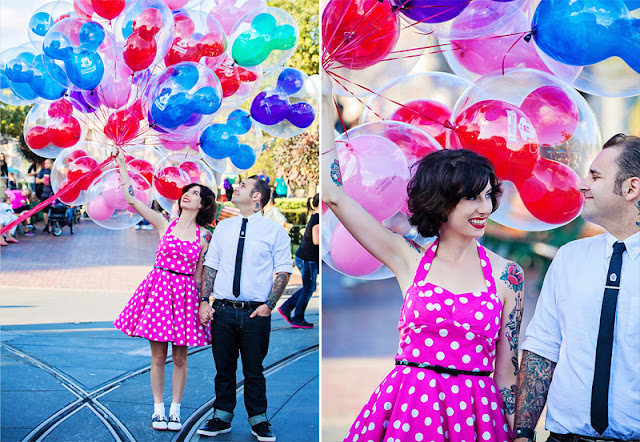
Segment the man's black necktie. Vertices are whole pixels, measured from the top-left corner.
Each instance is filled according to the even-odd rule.
[[[233,293],[236,298],[240,295],[240,289],[241,271],[243,254],[246,230],[248,219],[243,217],[240,232],[236,256],[234,277],[233,282]]]
[[[600,327],[597,341],[595,365],[591,399],[591,425],[599,434],[603,434],[609,424],[608,419],[608,395],[609,387],[616,307],[621,276],[622,256],[626,245],[622,242],[616,242],[613,246],[613,253],[611,257],[605,288],[600,319]]]

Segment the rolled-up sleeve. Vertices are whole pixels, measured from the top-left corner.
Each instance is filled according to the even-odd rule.
[[[208,249],[205,255],[204,266],[214,269],[219,270],[220,260],[221,241],[221,237],[222,233],[220,228],[216,228],[213,233]]]
[[[291,241],[289,236],[284,228],[279,227],[276,232],[276,239],[273,248],[273,266],[275,274],[283,272],[292,274],[293,270],[291,251]]]
[[[562,340],[560,327],[558,319],[558,313],[556,299],[556,290],[558,289],[559,277],[557,273],[562,259],[561,250],[556,256],[548,270],[538,299],[534,315],[526,330],[525,338],[522,344],[522,349],[532,352],[549,360],[554,362],[558,362]]]

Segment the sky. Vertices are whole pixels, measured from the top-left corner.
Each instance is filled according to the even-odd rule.
[[[27,29],[29,20],[36,10],[49,2],[41,0],[0,0],[0,51],[18,46],[29,41],[28,33]]]

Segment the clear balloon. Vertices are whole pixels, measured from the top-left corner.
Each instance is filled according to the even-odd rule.
[[[178,216],[178,211],[177,203],[182,193],[182,189],[187,185],[191,183],[198,183],[213,189],[217,188],[214,175],[210,168],[203,161],[196,157],[182,154],[174,154],[168,156],[157,163],[154,170],[153,183],[154,195],[161,207],[169,213]]]
[[[263,75],[254,88],[254,94],[250,101],[250,108],[251,116],[266,133],[277,137],[290,137],[300,134],[310,127],[315,119],[317,104],[317,90],[312,80],[305,74],[297,69],[285,67],[269,71]]]
[[[150,103],[149,120],[157,130],[163,130],[170,133],[189,133],[198,131],[212,121],[221,104],[222,98],[222,90],[217,76],[209,69],[203,65],[191,62],[182,62],[167,68],[159,77],[151,94]]]
[[[245,68],[237,65],[230,56],[226,56],[222,62],[215,69],[215,73],[220,81],[223,93],[223,100],[222,107],[230,109],[237,107],[243,104],[251,94],[256,81],[262,76],[262,68],[258,66],[250,68]],[[208,63],[204,63],[209,67],[211,67]]]
[[[349,130],[336,139],[336,148],[345,192],[364,207],[373,216],[379,220],[384,220],[399,211],[406,199],[406,188],[410,175],[406,157],[397,144],[390,140],[389,134],[401,134],[404,129],[419,131],[406,123],[393,122],[381,122],[362,125]],[[395,132],[394,128],[400,129]]]
[[[33,47],[40,51],[42,50],[42,43],[46,34],[53,25],[59,21],[74,16],[74,12],[72,3],[61,1],[54,1],[45,4],[37,9],[30,18],[28,28],[29,39],[32,43]]]
[[[230,40],[231,55],[237,64],[243,67],[252,67],[260,65],[265,71],[285,64],[296,50],[299,38],[298,26],[294,18],[287,12],[277,8],[267,7],[251,11],[238,21],[232,32]]]
[[[67,90],[68,80],[65,71],[57,65],[48,57],[35,51],[28,43],[19,47],[2,52],[0,59],[0,77],[3,101],[9,104],[28,103],[37,101],[41,98],[47,100],[56,100],[63,97]]]
[[[203,11],[209,11],[209,14],[219,22],[223,27],[228,36],[231,34],[235,25],[243,16],[252,11],[266,7],[267,5],[265,0],[213,0],[202,4]]]
[[[594,95],[621,97],[635,96],[640,94],[640,39],[638,39],[638,28],[640,20],[631,14],[629,5],[622,0],[614,0],[603,2],[588,0],[577,2],[567,2],[552,0],[539,3],[532,20],[533,38],[543,60],[552,59],[566,65],[578,68],[578,75],[568,76],[564,71],[550,67],[552,72],[575,88]]]
[[[568,223],[579,214],[582,204],[582,197],[577,187],[579,177],[587,175],[588,166],[599,150],[602,142],[597,122],[591,109],[581,95],[551,75],[528,69],[520,69],[485,77],[480,80],[461,97],[453,111],[453,129],[448,133],[449,147],[471,149],[491,159],[499,178],[503,180],[504,191],[500,207],[492,216],[492,220],[509,227],[531,231],[546,230]]]
[[[461,78],[448,73],[438,72],[428,72],[412,74],[398,78],[375,92],[366,103],[365,107],[358,124],[384,120],[402,121],[423,130],[433,137],[442,147],[446,147],[446,122],[451,119],[451,112],[458,99],[471,83]],[[417,151],[408,156],[408,160],[412,157],[421,158],[419,145],[416,145]]]
[[[242,109],[236,109],[224,112],[218,115],[212,124],[205,129],[200,138],[201,148],[203,159],[216,171],[229,174],[236,174],[248,169],[253,166],[260,156],[263,147],[262,138],[262,132],[259,127],[250,117],[248,112]]]
[[[25,119],[23,131],[26,144],[33,152],[42,157],[55,158],[65,149],[76,145],[86,138],[86,126],[82,121],[81,114],[75,110],[69,101],[63,99],[56,102],[37,104],[30,110]]]
[[[205,64],[213,71],[224,59],[227,46],[227,37],[221,24],[214,18],[202,12],[182,10],[174,13],[175,30],[174,39],[171,46],[164,59],[166,67],[179,63],[187,61]]]
[[[142,220],[141,216],[131,209],[126,202],[118,169],[112,169],[104,172],[93,182],[87,191],[85,198],[85,204],[87,213],[94,222],[102,227],[114,230],[122,230],[133,226]],[[151,186],[139,173],[128,171],[129,182],[133,187],[136,198],[150,206],[152,202]]]
[[[115,36],[117,44],[123,46],[123,58],[128,67],[137,72],[156,65],[161,62],[167,53],[174,39],[174,21],[172,13],[163,0],[134,0],[127,4],[115,23]]]
[[[74,206],[83,205],[86,192],[93,181],[99,177],[100,173],[90,173],[95,167],[106,159],[106,155],[104,151],[97,143],[91,142],[83,142],[72,148],[64,149],[56,159],[51,170],[51,185],[55,194],[71,185],[71,189],[57,199],[68,205]]]

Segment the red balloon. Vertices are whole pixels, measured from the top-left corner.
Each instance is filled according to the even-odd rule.
[[[245,69],[235,64],[233,60],[229,57],[227,57],[214,72],[219,79],[223,92],[223,98],[226,98],[236,93],[240,87],[242,82],[252,82],[256,81],[258,77],[256,73]]]
[[[376,0],[331,0],[324,10],[322,17],[323,51],[323,61],[330,61],[334,60],[351,69],[363,69],[380,61],[386,57],[396,44],[400,29],[399,19],[392,7],[391,2],[383,2]]]
[[[178,167],[187,173],[191,179],[191,183],[195,183],[199,182],[200,178],[200,170],[199,166],[195,163],[190,161],[187,161],[180,164]]]
[[[48,115],[53,118],[61,117],[66,116],[70,116],[73,111],[73,106],[68,100],[62,99],[61,100],[54,102],[49,105],[48,111]]]
[[[405,104],[394,112],[390,119],[407,123],[417,127],[423,130],[435,138],[442,147],[446,147],[446,133],[445,122],[449,120],[451,116],[451,110],[443,104],[436,101],[426,100],[415,100]]]
[[[531,92],[524,100],[519,108],[528,116],[536,131],[540,145],[547,146],[556,146],[564,143],[570,139],[578,125],[579,115],[579,110],[577,105],[560,87],[554,86],[543,86]]]
[[[141,71],[149,67],[153,62],[155,58],[157,50],[157,45],[154,38],[148,39],[143,38],[139,33],[134,31],[127,39],[123,52],[123,57],[125,62],[129,68],[136,72]]]
[[[104,128],[104,134],[118,146],[123,145],[132,140],[137,135],[140,125],[138,118],[134,110],[128,109],[122,109],[109,116],[107,123]]]
[[[536,162],[539,157],[538,142],[535,130],[526,115],[517,107],[505,102],[497,100],[485,100],[476,103],[461,111],[456,118],[453,132],[450,136],[451,148],[456,149],[466,148],[488,158],[494,166],[497,175],[500,179],[512,181],[516,185],[531,175]]]
[[[190,183],[184,171],[181,171],[178,167],[170,166],[159,171],[154,177],[154,185],[159,194],[170,200],[177,200],[181,197],[183,188]]]
[[[25,139],[26,144],[32,149],[37,150],[42,149],[48,146],[50,142],[48,128],[41,126],[35,126],[28,130]]]
[[[125,6],[125,0],[91,0],[91,3],[96,14],[106,19],[110,20],[116,17],[121,13]]]
[[[128,162],[128,168],[140,174],[147,180],[149,184],[141,190],[147,190],[150,186],[153,181],[153,167],[151,163],[145,160],[141,159],[133,159]]]
[[[66,204],[70,204],[79,198],[80,194],[82,190],[78,185],[70,185],[70,181],[67,179],[62,181],[59,188],[58,195],[58,199],[62,202]],[[69,188],[68,192],[65,188]],[[63,190],[66,193],[62,194]]]
[[[517,186],[520,196],[525,206],[533,216],[541,221],[551,224],[561,224],[571,221],[579,214],[583,204],[583,195],[578,189],[580,178],[571,168],[563,164],[540,157],[537,162],[530,177]]]
[[[204,35],[197,43],[197,49],[199,57],[216,57],[221,55],[225,52],[226,48],[226,43],[223,34],[219,33],[211,33],[211,32]]]
[[[83,150],[79,149],[77,149],[67,156],[68,161],[71,162],[75,161],[78,158],[84,156],[88,156],[88,153]]]
[[[69,185],[75,185],[79,190],[87,190],[96,177],[96,173],[90,174],[93,169],[99,165],[98,161],[93,158],[88,156],[80,157],[69,163],[67,178]]]
[[[56,146],[61,148],[65,148],[73,146],[79,141],[82,134],[82,130],[80,124],[74,117],[64,115],[58,123],[49,128],[49,134],[50,142]]]
[[[134,33],[137,32],[144,40],[152,40],[160,30],[163,24],[162,12],[155,8],[146,8],[133,22],[132,29]]]

